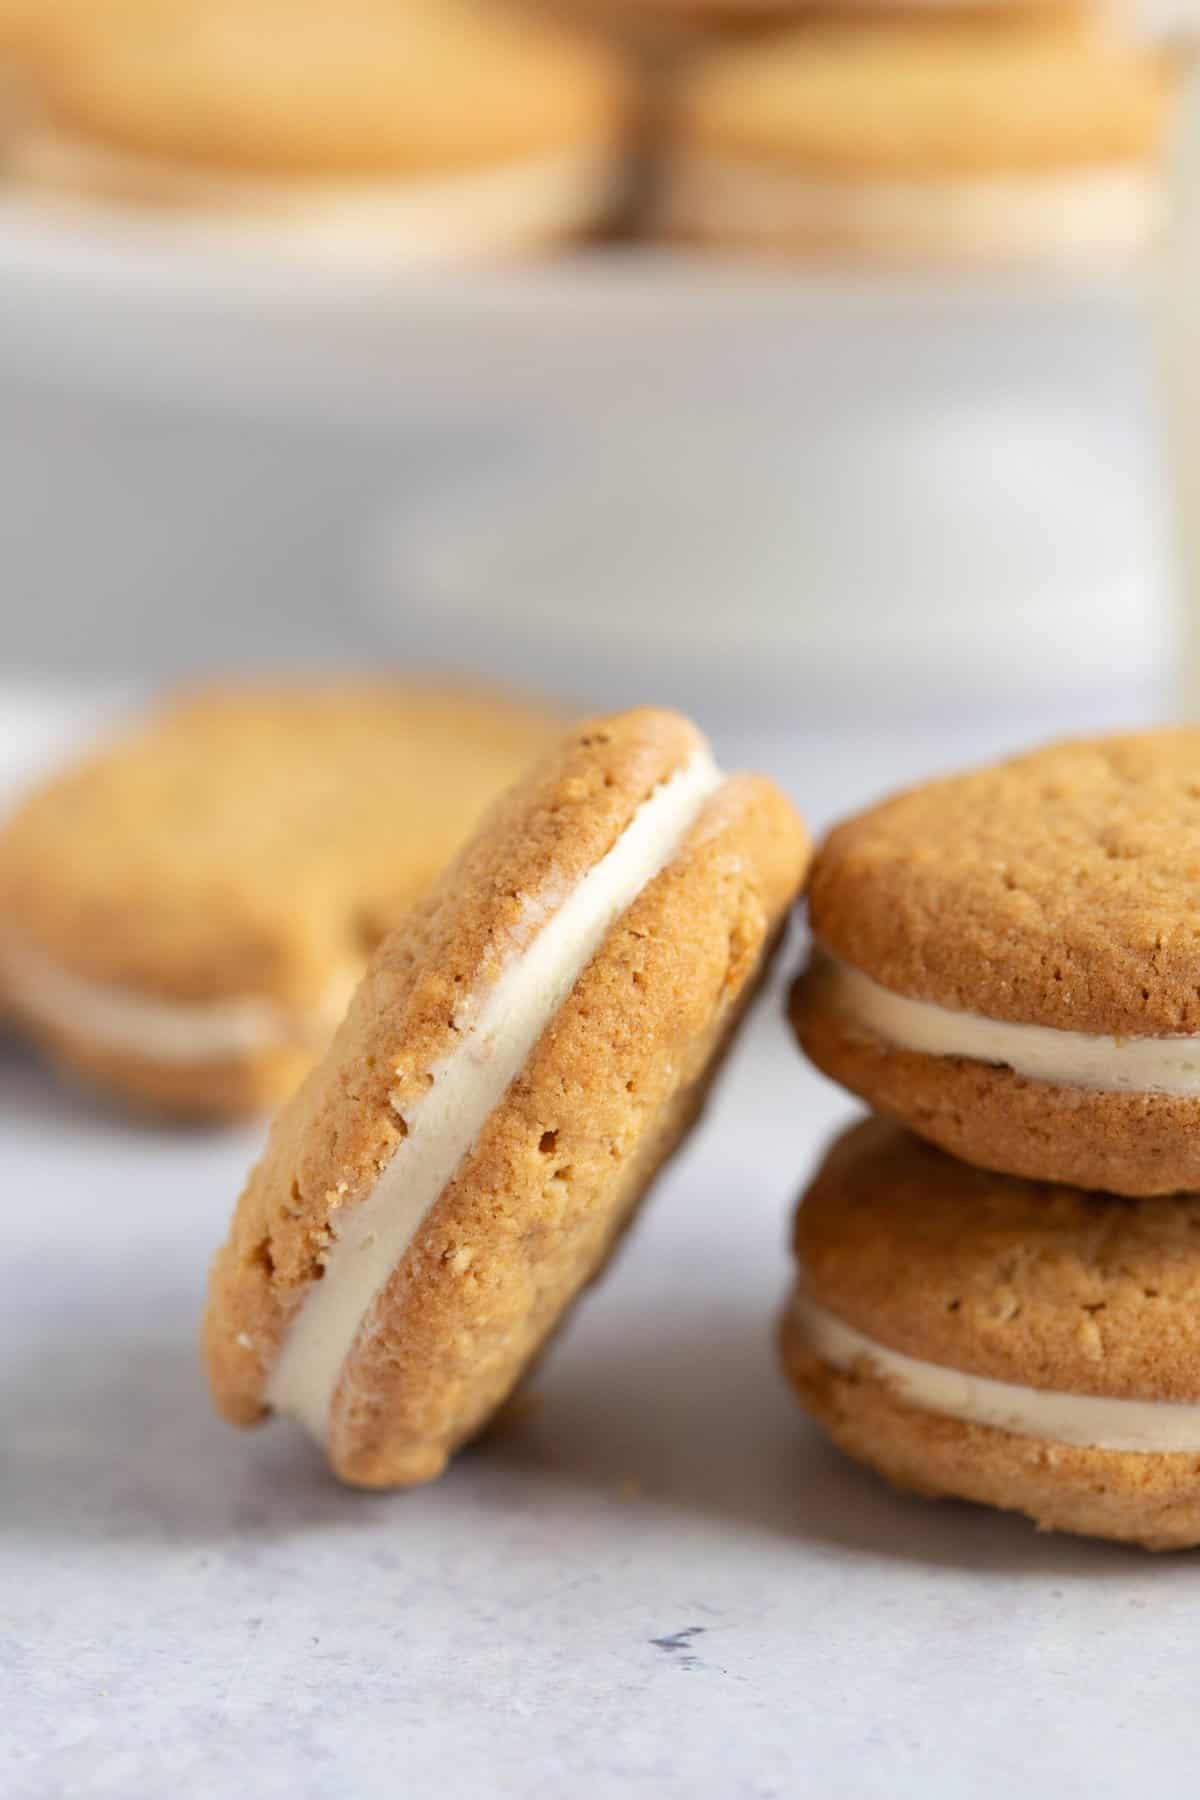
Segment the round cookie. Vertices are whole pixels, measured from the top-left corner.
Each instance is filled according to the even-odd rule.
[[[822,254],[867,261],[981,263],[1122,257],[1144,243],[1158,211],[1157,159],[1165,122],[1168,76],[1164,59],[1144,49],[1034,19],[948,21],[910,17],[814,21],[748,42],[716,46],[693,61],[680,80],[661,182],[658,219],[667,234],[767,252]]]
[[[881,1119],[853,1127],[836,1142],[801,1205],[794,1234],[800,1277],[781,1329],[784,1365],[804,1404],[844,1451],[904,1488],[933,1497],[955,1497],[1028,1514],[1042,1528],[1131,1542],[1156,1551],[1200,1544],[1200,1195],[1137,1201],[997,1176],[969,1168]]]
[[[492,0],[130,0],[89,9],[71,7],[44,31],[36,66],[39,107],[11,154],[16,176],[61,192],[186,209],[228,220],[256,220],[316,249],[418,261],[512,252],[591,229],[608,216],[618,195],[627,73],[607,46],[549,16]]]
[[[787,799],[762,777],[722,777],[697,730],[676,714],[645,709],[580,726],[509,795],[404,925],[380,946],[327,1055],[280,1115],[214,1264],[204,1336],[216,1405],[238,1425],[281,1411],[305,1422],[341,1478],[369,1487],[431,1480],[505,1399],[581,1289],[600,1271],[652,1178],[697,1117],[721,1054],[778,938],[808,863],[807,839]]]
[[[967,1161],[1002,1172],[1139,1196],[1200,1187],[1200,729],[1176,729],[1054,745],[987,769],[922,785],[845,822],[830,833],[815,861],[809,901],[815,953],[792,994],[792,1018],[803,1047],[820,1069],[883,1111]]]
[[[448,862],[486,807],[558,735],[559,720],[486,692],[399,681],[343,678],[218,687],[178,698],[31,793],[0,833],[0,981],[15,1013],[61,1064],[123,1099],[153,1109],[199,1117],[246,1113],[274,1103],[288,1093],[333,1032],[371,949]]]

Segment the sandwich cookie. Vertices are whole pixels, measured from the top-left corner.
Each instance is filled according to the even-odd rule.
[[[63,1066],[130,1103],[194,1117],[243,1114],[282,1100],[332,1035],[371,950],[457,850],[486,806],[558,736],[560,721],[494,695],[394,681],[341,679],[210,689],[162,706],[142,723],[31,793],[0,835],[0,981],[11,1011]]]
[[[1159,210],[1157,162],[1164,124],[1168,78],[1164,60],[1151,52],[1029,19],[949,21],[908,18],[807,23],[745,43],[720,45],[695,60],[680,82],[658,205],[662,228],[671,235],[779,253],[805,252],[888,262],[993,263],[1123,257],[1143,245]]]
[[[978,772],[930,783],[887,801],[834,829],[816,857],[811,890],[812,960],[792,992],[791,1014],[802,1046],[819,1068],[882,1111],[967,1161],[1003,1172],[1137,1196],[1200,1187],[1200,730],[1183,729],[1060,744]]]
[[[834,1144],[797,1214],[798,1284],[781,1328],[784,1365],[803,1402],[843,1451],[902,1487],[931,1497],[957,1497],[1027,1514],[1042,1528],[1131,1542],[1158,1551],[1200,1544],[1200,1195],[1135,1201],[973,1171],[881,1119],[852,1128]]]
[[[403,925],[380,946],[328,1053],[276,1120],[265,1156],[250,1178],[212,1272],[204,1341],[217,1408],[240,1426],[282,1412],[305,1424],[341,1478],[365,1486],[409,1485],[432,1479],[505,1399],[582,1288],[600,1271],[652,1179],[697,1117],[722,1051],[766,964],[807,867],[808,843],[788,800],[764,778],[721,775],[696,729],[673,713],[643,709],[579,727],[492,811],[482,830]]]
[[[37,68],[39,105],[11,156],[15,177],[65,194],[180,209],[223,222],[274,226],[278,242],[326,254],[417,262],[506,254],[589,230],[606,219],[618,198],[626,74],[607,47],[549,17],[491,0],[190,0],[111,0],[90,10],[74,7],[46,34]]]

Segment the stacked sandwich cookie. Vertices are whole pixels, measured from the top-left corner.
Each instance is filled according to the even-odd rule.
[[[765,967],[807,870],[808,841],[787,799],[766,779],[720,774],[699,732],[675,714],[645,709],[577,727],[494,807],[472,842],[376,952],[329,1051],[278,1117],[213,1268],[204,1340],[217,1406],[238,1425],[278,1412],[303,1422],[342,1478],[366,1486],[406,1485],[432,1479],[505,1399],[581,1290],[602,1268],[654,1176],[696,1119],[722,1053]]]
[[[508,256],[587,234],[607,221],[620,200],[628,81],[623,59],[594,37],[546,13],[496,0],[123,0],[95,5],[76,0],[44,11],[25,58],[27,103],[8,150],[10,176],[50,197],[178,213],[228,229],[272,230],[276,247],[406,266]]]
[[[841,1446],[905,1487],[1023,1510],[1043,1526],[1172,1549],[1200,1543],[1200,913],[1200,730],[1175,730],[1062,745],[905,793],[834,829],[815,859],[811,889],[812,959],[792,992],[792,1022],[812,1061],[887,1117],[851,1130],[831,1151],[798,1216],[799,1281],[784,1327],[785,1364],[805,1403]]]
[[[1169,61],[1139,44],[1036,16],[955,17],[953,8],[936,16],[817,17],[747,41],[716,42],[681,68],[674,93],[657,210],[667,235],[776,256],[814,256],[874,265],[1110,262],[1141,249],[1155,225],[1159,204],[1157,169],[1171,83]]]

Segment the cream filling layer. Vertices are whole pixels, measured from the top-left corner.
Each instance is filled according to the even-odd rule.
[[[820,975],[833,1010],[848,1023],[897,1048],[934,1056],[959,1057],[1009,1068],[1019,1076],[1060,1086],[1073,1086],[1100,1091],[1151,1093],[1186,1098],[1200,1097],[1200,1035],[1122,1038],[996,1020],[905,997],[885,988],[863,973],[818,952]]]
[[[1072,171],[985,176],[950,176],[916,180],[824,176],[767,162],[696,150],[681,150],[664,178],[663,223],[671,231],[769,247],[826,248],[841,252],[988,261],[1027,258],[1068,261],[1131,254],[1149,238],[1160,208],[1159,187],[1150,168],[1129,164]]]
[[[415,262],[466,257],[538,242],[597,223],[610,213],[618,194],[620,172],[611,148],[584,144],[448,173],[367,177],[242,175],[121,150],[75,135],[47,121],[37,121],[8,148],[7,176],[70,195],[174,208],[228,225],[269,227],[281,241],[326,254],[369,255]]]
[[[1200,1453],[1200,1403],[1145,1401],[1042,1390],[974,1375],[911,1357],[885,1347],[841,1321],[802,1290],[793,1298],[793,1319],[819,1360],[843,1372],[863,1371],[886,1382],[898,1400],[913,1408],[1021,1436],[1080,1448],[1121,1452]]]
[[[307,1290],[267,1381],[266,1398],[271,1407],[299,1418],[322,1442],[342,1368],[362,1330],[369,1327],[372,1308],[430,1211],[615,922],[676,854],[703,806],[724,779],[706,751],[701,751],[645,801],[613,847],[558,904],[530,895],[531,916],[543,920],[528,946],[513,958],[475,1004],[464,1007],[454,1051],[432,1070],[429,1089],[405,1119],[409,1131],[369,1193],[343,1217],[333,1216],[334,1239],[324,1258],[324,1276]]]
[[[184,1066],[243,1059],[296,1044],[320,1048],[341,1019],[355,980],[348,974],[331,983],[325,1001],[309,1015],[299,1015],[264,997],[248,996],[200,1002],[172,1001],[89,981],[69,971],[37,949],[7,940],[0,944],[0,983],[30,1020],[106,1051],[135,1056],[150,1062]]]

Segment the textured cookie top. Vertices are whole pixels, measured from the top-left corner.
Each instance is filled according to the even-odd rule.
[[[671,713],[641,710],[580,726],[492,811],[483,829],[399,930],[382,944],[326,1057],[276,1120],[267,1151],[239,1201],[229,1242],[215,1265],[207,1334],[214,1387],[223,1410],[244,1423],[260,1410],[263,1384],[291,1315],[321,1271],[337,1222],[365,1199],[409,1130],[434,1079],[492,987],[584,877],[616,845],[645,802],[701,753],[704,742],[688,722]],[[809,853],[803,831],[786,799],[770,783],[747,777],[728,780],[707,800],[682,849],[615,924],[444,1196],[454,1217],[471,1216],[471,1291],[486,1297],[492,1281],[483,1247],[507,1264],[545,1220],[547,1205],[593,1186],[598,1207],[606,1184],[627,1184],[662,1125],[659,1107],[700,1072],[686,1065],[723,1005],[743,988],[802,878]],[[439,1342],[476,1303],[462,1287],[462,1269],[422,1250],[422,1285],[450,1295]],[[537,1312],[532,1289],[523,1305]]]
[[[609,137],[620,109],[624,76],[600,44],[547,18],[493,0],[109,0],[89,10],[70,6],[38,58],[45,102],[60,124],[117,148],[180,161],[265,174],[360,175],[428,172],[469,166],[482,159],[520,157]]]
[[[1131,1200],[999,1176],[972,1169],[884,1121],[873,1118],[851,1129],[834,1144],[801,1206],[795,1228],[796,1250],[816,1300],[866,1336],[907,1355],[978,1375],[1046,1390],[1142,1399],[1200,1400],[1200,1195]]]
[[[455,852],[484,809],[559,732],[559,721],[486,694],[394,682],[346,680],[212,689],[170,705],[30,795],[0,835],[0,928],[87,979],[187,1001],[254,992],[306,1007],[319,1001],[332,975],[355,968]]]
[[[832,953],[900,994],[993,1018],[1095,1034],[1141,1036],[1183,1035],[1200,1031],[1200,730],[1180,729],[1051,746],[997,766],[927,784],[890,799],[835,828],[820,849],[813,871],[809,909],[814,933]]]
[[[896,179],[1030,173],[1138,160],[1157,150],[1163,128],[1168,79],[1163,62],[1147,53],[1066,29],[1031,22],[929,21],[908,17],[895,21],[810,22],[739,45],[721,46],[698,58],[680,88],[678,117],[686,136],[714,151],[796,165],[824,174]]]

